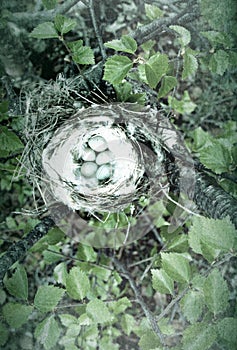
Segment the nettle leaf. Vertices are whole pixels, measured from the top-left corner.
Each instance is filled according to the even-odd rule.
[[[215,329],[215,327],[206,323],[194,323],[196,324],[190,326],[184,331],[183,338],[182,342],[183,344],[182,350],[208,350],[215,341],[216,337],[217,337]]]
[[[219,50],[213,54],[209,62],[209,68],[211,71],[212,72],[222,76],[228,69],[229,67],[229,56],[227,52],[223,50]]]
[[[175,253],[161,253],[162,262],[162,266],[166,273],[174,280],[182,283],[185,282],[189,282],[189,281],[191,277],[191,271],[189,263],[189,261],[183,254]]]
[[[53,22],[45,22],[38,25],[38,26],[33,29],[33,31],[28,35],[31,37],[40,39],[57,38],[58,38],[58,34],[56,30]]]
[[[120,84],[127,74],[132,67],[133,65],[132,61],[127,57],[125,56],[115,55],[109,58],[108,58],[105,64],[104,74],[103,79],[111,83],[112,84]]]
[[[42,344],[46,350],[49,350],[55,346],[60,336],[61,330],[57,322],[54,317],[55,316],[50,316],[38,324],[35,331],[35,336],[38,342]]]
[[[180,35],[179,40],[180,43],[182,47],[183,47],[187,46],[190,42],[191,40],[191,36],[189,30],[181,26],[177,25],[172,25],[168,28],[170,28],[176,32]]]
[[[40,286],[38,289],[34,299],[34,304],[37,309],[42,312],[47,312],[51,311],[55,308],[65,292],[65,290],[61,288],[53,286]]]
[[[221,274],[218,269],[213,269],[212,271],[207,278],[204,284],[203,289],[206,304],[211,312],[213,312],[215,315],[221,312],[224,312],[228,306],[229,294],[229,292],[228,287],[226,282],[223,278]]]
[[[199,291],[195,291],[191,290],[184,296],[180,303],[182,311],[184,315],[190,323],[194,323],[198,320],[202,313],[203,309],[205,305],[203,293]]]
[[[135,319],[132,315],[126,313],[122,316],[121,321],[121,326],[126,335],[128,335],[129,336],[132,331],[133,331],[136,324],[136,320]]]
[[[25,269],[22,265],[17,265],[16,271],[14,273],[11,278],[5,279],[4,282],[5,286],[7,289],[9,293],[18,298],[22,299],[27,300],[28,296],[28,282],[27,275]]]
[[[227,317],[220,320],[217,325],[218,334],[220,337],[222,339],[226,341],[231,344],[237,344],[237,318],[229,317]]]
[[[97,254],[96,253],[93,248],[93,247],[83,244],[79,243],[77,250],[77,255],[76,253],[77,258],[84,261],[88,261],[92,262],[96,261]]]
[[[42,0],[43,5],[45,6],[47,10],[50,10],[55,8],[58,2],[58,0]]]
[[[56,28],[61,34],[61,35],[64,34],[68,33],[70,31],[75,28],[76,24],[76,20],[71,19],[59,14],[57,15],[56,15],[54,23]]]
[[[33,307],[31,306],[25,305],[18,303],[8,302],[10,303],[5,304],[2,309],[4,318],[9,325],[11,327],[15,328],[19,328],[24,324],[27,322],[28,318],[32,312],[33,311]]]
[[[111,48],[117,51],[120,51],[133,54],[137,49],[137,44],[135,40],[131,37],[128,35],[123,35],[119,41],[118,39],[107,42],[104,44],[106,47]]]
[[[192,221],[192,225],[189,231],[189,242],[192,249],[197,253],[202,253],[202,249],[199,242],[202,242],[214,249],[218,249],[223,252],[226,252],[233,248],[234,243],[236,234],[235,228],[233,224],[229,218],[219,219],[211,219],[204,217],[194,217]]]
[[[200,150],[200,157],[199,155],[200,160],[205,166],[213,171],[217,174],[220,174],[224,172],[228,172],[229,171],[229,167],[232,161],[231,153],[230,149],[228,145],[225,145],[218,139],[214,140],[212,140],[211,145]]]
[[[163,269],[153,269],[151,270],[152,276],[152,284],[153,288],[161,293],[164,293],[173,294],[174,288],[174,281],[169,276]]]
[[[1,321],[0,324],[0,346],[1,346],[5,345],[8,339],[9,335],[9,331],[5,325],[5,323],[4,325]]]
[[[187,51],[185,51],[183,61],[183,67],[182,78],[183,80],[191,76],[194,76],[197,70],[198,66],[198,62],[196,57],[191,53]]]
[[[158,7],[154,5],[146,4],[145,5],[145,13],[148,18],[152,20],[162,17],[164,12]]]
[[[89,47],[87,46],[83,46],[83,41],[81,40],[77,40],[79,41],[76,41],[68,43],[68,47],[71,49],[72,53],[72,58],[75,63],[82,64],[82,65],[93,64],[95,63],[93,50]]]
[[[167,72],[168,68],[168,56],[164,54],[156,53],[155,55],[151,56],[149,60],[146,62],[145,67],[145,72],[146,78],[148,83],[151,88],[156,88],[157,85],[161,79],[163,75]]]
[[[175,77],[171,76],[164,76],[161,81],[161,86],[159,90],[158,97],[159,98],[161,98],[167,95],[173,88],[177,86],[177,79]]]
[[[9,130],[8,129],[6,126],[0,126],[0,153],[4,152],[6,157],[7,156],[14,152],[21,150],[24,146],[23,144],[17,135],[13,132]]]
[[[86,274],[78,267],[73,267],[66,278],[66,288],[67,292],[71,298],[78,300],[81,300],[86,297],[87,294],[90,290],[90,283],[88,278]]]
[[[181,100],[177,100],[175,97],[169,96],[168,97],[168,103],[170,107],[176,111],[181,114],[190,114],[194,111],[197,106],[194,102],[191,101],[188,91],[185,91],[182,99]]]
[[[112,318],[112,316],[108,308],[105,303],[101,300],[96,298],[92,300],[87,304],[86,311],[89,317],[93,319],[94,322],[98,323],[102,323],[111,322]]]

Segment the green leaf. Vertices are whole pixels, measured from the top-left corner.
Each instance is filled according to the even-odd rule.
[[[152,276],[152,284],[153,288],[161,293],[164,293],[173,294],[174,288],[174,283],[173,281],[163,269],[153,269],[151,270]]]
[[[62,324],[64,326],[68,328],[70,328],[72,325],[77,324],[77,325],[79,324],[78,320],[75,316],[68,314],[60,314],[59,317]]]
[[[237,318],[230,317],[226,317],[218,321],[217,327],[218,333],[221,339],[223,339],[229,343],[234,344],[236,345],[237,343]]]
[[[161,81],[161,86],[159,90],[158,97],[159,98],[161,98],[165,96],[176,86],[177,86],[177,79],[175,77],[171,76],[164,76]]]
[[[207,38],[213,47],[214,48],[215,48],[220,45],[220,44],[224,46],[224,48],[230,48],[232,45],[232,40],[231,36],[226,33],[212,30],[212,31],[199,32],[203,35],[203,36]]]
[[[209,139],[211,139],[211,135],[207,132],[206,132],[200,127],[197,128],[193,130],[195,131],[192,131],[191,135],[194,141],[193,150],[193,151],[198,152],[201,148],[206,147],[210,145],[211,145],[212,141]]]
[[[57,30],[61,33],[61,35],[68,33],[70,31],[75,28],[76,24],[76,20],[71,19],[59,14],[55,16],[55,26]]]
[[[135,318],[131,315],[127,313],[126,313],[122,316],[121,321],[121,326],[126,335],[128,335],[129,336],[132,331],[133,331],[136,324]]]
[[[72,58],[74,62],[80,64],[84,65],[93,64],[95,63],[93,50],[89,47],[87,46],[83,46],[83,41],[81,40],[77,40],[79,41],[76,41],[68,43],[68,47],[71,49],[72,53]]]
[[[8,119],[8,115],[7,115],[9,103],[6,99],[4,102],[3,100],[0,104],[0,122],[4,120],[7,120]]]
[[[154,5],[146,4],[145,2],[145,13],[148,18],[152,20],[154,20],[158,18],[162,17],[164,12],[158,7]]]
[[[131,306],[131,302],[130,301],[127,297],[122,297],[124,298],[119,299],[116,301],[110,303],[109,305],[109,309],[112,310],[113,314],[116,315],[121,314],[119,313],[124,313],[124,312],[127,308]]]
[[[182,234],[178,236],[173,238],[170,242],[168,242],[167,246],[167,250],[170,251],[176,252],[178,253],[182,253],[187,252],[188,248],[188,239],[187,235]]]
[[[9,336],[9,332],[7,328],[4,324],[0,322],[0,346],[4,346],[5,345],[7,341]]]
[[[189,231],[189,243],[194,252],[198,253],[202,253],[202,248],[200,244],[202,242],[211,247],[215,249],[219,249],[223,252],[226,252],[233,248],[234,243],[236,234],[235,228],[233,224],[228,217],[220,220],[216,219],[211,219],[204,217],[194,217],[192,221],[192,225]]]
[[[38,289],[34,299],[34,304],[37,309],[42,312],[47,312],[51,311],[55,308],[65,292],[64,289],[58,287],[52,286],[40,286]]]
[[[45,22],[38,25],[38,26],[33,29],[33,31],[28,35],[31,37],[40,39],[57,38],[58,38],[58,34],[54,26],[54,23],[52,22]]]
[[[84,261],[88,261],[92,262],[96,261],[97,254],[91,246],[89,246],[79,243],[77,250],[77,255],[76,253],[77,258]]]
[[[177,100],[175,97],[169,96],[168,97],[168,102],[170,107],[176,111],[181,114],[190,114],[194,111],[197,106],[196,104],[191,101],[189,94],[187,91],[185,91],[182,99],[181,100]]]
[[[59,264],[55,267],[54,272],[54,277],[57,282],[63,284],[65,287],[66,285],[66,279],[68,274],[67,273],[67,268],[65,263],[63,262]]]
[[[57,322],[54,317],[55,316],[50,316],[38,324],[35,331],[35,336],[38,342],[42,344],[46,350],[49,350],[55,346],[60,336],[61,331],[59,326]]]
[[[95,298],[87,304],[86,311],[89,317],[93,319],[94,322],[98,323],[102,323],[111,322],[112,318],[112,316],[108,308],[105,303],[102,300],[98,299]]]
[[[196,57],[192,54],[187,51],[185,51],[183,61],[183,67],[182,78],[183,80],[191,76],[194,76],[197,70],[198,66],[198,62]]]
[[[222,76],[227,70],[229,66],[229,56],[227,52],[223,50],[218,50],[218,51],[214,53],[211,57],[209,64],[209,68],[211,71],[212,72]]]
[[[151,88],[155,88],[161,79],[163,75],[167,72],[168,68],[168,56],[164,54],[156,53],[156,54],[150,57],[150,58],[145,65],[145,73],[148,83]]]
[[[220,139],[215,139],[217,140],[212,140],[211,145],[203,148],[200,152],[200,157],[199,155],[200,160],[205,166],[213,171],[217,174],[220,174],[224,172],[228,172],[229,170],[230,165],[232,161],[231,152],[228,145],[223,144]]]
[[[208,350],[212,345],[215,341],[216,337],[215,327],[206,323],[194,323],[196,324],[190,326],[184,331],[183,338],[183,345],[182,350]]]
[[[221,312],[224,312],[228,306],[229,294],[229,292],[228,287],[226,282],[223,278],[221,274],[218,269],[213,269],[212,271],[207,278],[204,284],[203,291],[204,291],[205,301],[210,311],[214,313],[215,315]]]
[[[57,227],[55,228],[53,228],[47,233],[46,238],[49,245],[54,245],[60,242],[64,239],[65,235],[65,234],[62,230]]]
[[[160,345],[160,341],[158,337],[154,332],[150,330],[146,330],[146,333],[142,335],[138,344],[139,344],[139,349],[144,350],[152,350],[159,349],[158,346]]]
[[[188,259],[181,254],[177,253],[161,253],[162,262],[162,266],[166,273],[174,280],[182,283],[185,282],[189,282],[191,275],[191,270],[190,268]]]
[[[68,276],[66,278],[66,288],[68,293],[71,298],[78,300],[82,300],[87,294],[90,290],[90,283],[88,278],[84,272],[78,267],[73,267],[70,271]]]
[[[27,300],[28,296],[28,281],[26,272],[24,267],[23,266],[18,264],[16,270],[12,276],[13,277],[4,280],[5,287],[6,287],[9,293],[18,298],[22,299]]]
[[[42,0],[43,5],[45,6],[47,10],[50,10],[55,8],[58,2],[58,0]]]
[[[204,297],[202,293],[199,291],[195,291],[191,290],[184,296],[180,303],[182,311],[184,315],[190,323],[194,323],[198,320],[202,313],[204,305],[205,305],[204,301]]]
[[[105,67],[103,79],[115,85],[120,84],[127,74],[130,69],[132,68],[133,64],[131,60],[128,57],[124,56],[115,55],[109,58],[108,58],[105,64]]]
[[[3,306],[3,315],[7,323],[13,328],[19,328],[24,324],[27,322],[28,318],[32,312],[33,308],[32,306],[23,305],[23,304],[9,302]]]
[[[181,26],[177,25],[172,25],[169,27],[180,35],[179,40],[180,43],[182,47],[183,47],[187,46],[190,42],[191,40],[191,36],[189,31],[185,28]]]
[[[131,37],[128,35],[123,35],[119,41],[118,39],[110,41],[104,44],[106,47],[111,48],[117,51],[120,51],[133,54],[137,49],[137,44],[135,40]]]
[[[7,156],[12,153],[17,151],[21,150],[24,146],[17,135],[13,132],[9,130],[8,129],[6,126],[0,126],[0,155],[1,153],[6,154],[2,156],[4,157]]]

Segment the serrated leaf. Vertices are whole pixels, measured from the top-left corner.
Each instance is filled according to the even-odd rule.
[[[52,22],[45,22],[38,25],[38,26],[33,29],[33,31],[28,35],[31,37],[41,39],[58,38],[58,34],[54,26],[54,23]]]
[[[77,324],[78,326],[79,322],[78,324],[78,320],[75,316],[68,314],[60,314],[59,317],[62,324],[64,326],[68,328],[72,326],[73,324]]]
[[[122,316],[121,321],[121,326],[126,335],[128,335],[129,336],[130,334],[134,329],[136,323],[135,318],[131,315],[126,313]]]
[[[182,78],[183,80],[191,76],[194,76],[197,70],[198,66],[198,62],[196,57],[192,54],[186,51],[184,54],[183,63],[183,67]]]
[[[195,324],[190,326],[184,331],[183,338],[183,342],[182,340],[183,345],[182,350],[208,350],[214,342],[216,338],[216,334],[214,326],[204,323],[197,323]]]
[[[79,41],[76,41],[68,43],[68,47],[71,49],[72,53],[72,57],[74,61],[75,62],[79,64],[85,65],[89,64],[93,64],[95,63],[93,50],[91,48],[87,46],[83,46],[83,41],[81,40],[77,40]]]
[[[226,340],[228,343],[237,344],[237,318],[231,317],[227,317],[218,321],[217,328],[220,338]]]
[[[158,7],[154,5],[146,4],[145,2],[145,13],[148,18],[152,20],[154,20],[158,18],[162,17],[164,12]]]
[[[138,345],[139,343],[139,349],[144,350],[150,350],[157,349],[160,344],[160,341],[158,337],[154,332],[150,330],[146,330],[146,333],[142,335],[140,339]]]
[[[205,166],[213,171],[217,174],[220,174],[224,172],[228,172],[232,159],[231,157],[231,153],[228,147],[221,143],[219,139],[212,141],[211,145],[200,150],[200,157],[199,155],[200,160]]]
[[[112,320],[112,316],[108,308],[105,303],[101,300],[96,298],[92,300],[87,304],[86,311],[89,317],[93,319],[94,322],[99,323],[104,323],[109,322]]]
[[[58,2],[58,0],[42,0],[43,5],[45,6],[47,10],[50,10],[55,8]]]
[[[96,261],[97,254],[96,253],[93,248],[94,247],[89,246],[79,243],[77,250],[77,255],[76,253],[77,258],[84,261],[88,261],[92,262]]]
[[[106,47],[111,48],[117,51],[120,51],[133,54],[137,49],[137,44],[135,40],[131,37],[128,35],[123,35],[119,41],[118,39],[107,42],[104,44]]]
[[[153,288],[161,293],[164,293],[173,294],[174,288],[174,282],[169,276],[163,269],[153,269],[151,270],[152,276],[152,284]]]
[[[226,282],[223,278],[221,274],[218,269],[213,269],[212,271],[207,278],[204,284],[203,290],[206,304],[211,312],[213,312],[215,315],[221,312],[224,312],[228,306],[229,294],[229,292],[228,287]]]
[[[184,296],[180,303],[182,311],[184,315],[190,323],[194,323],[198,320],[202,313],[204,305],[205,305],[204,301],[204,297],[202,293],[199,291],[195,291],[191,290]]]
[[[115,55],[109,58],[108,58],[105,64],[104,74],[103,79],[115,85],[120,84],[127,74],[130,69],[132,68],[133,64],[131,60],[128,57],[124,56]]]
[[[187,235],[182,234],[178,236],[173,238],[167,245],[167,250],[173,252],[181,253],[189,251],[188,250],[188,239]]]
[[[11,327],[15,328],[19,328],[24,324],[27,322],[28,318],[32,312],[33,308],[32,306],[24,305],[22,304],[9,302],[3,306],[2,312],[3,310],[3,315],[6,321],[10,326]]]
[[[38,342],[42,344],[46,350],[49,350],[55,346],[60,336],[61,331],[59,326],[57,322],[54,317],[55,316],[50,316],[38,324],[35,331],[35,336]]]
[[[189,231],[189,243],[192,249],[197,253],[201,254],[202,252],[201,241],[212,248],[221,250],[222,252],[226,252],[232,249],[235,240],[236,232],[235,228],[233,224],[228,217],[220,220],[218,219],[211,219],[204,217],[194,217],[192,221],[192,225]]]
[[[4,282],[5,286],[7,289],[9,293],[18,298],[22,299],[27,300],[28,296],[28,282],[27,275],[25,269],[22,265],[17,265],[16,271],[14,273],[11,278],[5,279]]]
[[[225,73],[229,66],[229,56],[227,52],[223,50],[218,50],[218,51],[214,53],[211,57],[209,64],[209,68],[211,71],[212,72],[222,76]]]
[[[190,114],[194,111],[197,106],[194,102],[191,101],[189,94],[186,90],[181,100],[177,100],[175,97],[169,96],[168,97],[168,102],[170,107],[176,111],[181,114]]]
[[[127,297],[122,297],[124,298],[118,299],[118,300],[113,302],[109,304],[109,309],[112,310],[115,315],[117,315],[124,312],[127,308],[131,306],[131,302],[130,301]]]
[[[68,33],[70,31],[75,28],[76,24],[76,20],[71,19],[64,16],[60,14],[59,14],[57,15],[56,15],[54,24],[55,24],[56,29],[61,33],[61,35]]]
[[[189,281],[191,277],[191,270],[190,268],[188,259],[181,254],[177,253],[161,253],[162,262],[162,266],[166,273],[174,280],[182,283],[185,282],[189,282]]]
[[[9,130],[8,129],[6,126],[0,126],[0,149],[1,153],[3,151],[7,154],[4,156],[7,156],[12,153],[18,151],[24,147],[23,143],[22,143],[17,135],[13,132]]]
[[[0,346],[1,346],[5,345],[7,341],[9,336],[9,332],[6,326],[1,321],[0,324]]]
[[[175,77],[171,76],[164,76],[161,81],[161,86],[159,90],[158,97],[159,98],[161,98],[165,96],[176,86],[177,86],[177,79]]]
[[[42,312],[48,312],[53,310],[57,305],[63,296],[65,292],[65,290],[61,288],[53,286],[40,286],[37,291],[34,300],[34,304],[37,309]]]
[[[59,264],[55,267],[54,272],[54,277],[57,282],[63,284],[65,286],[66,286],[66,282],[67,272],[66,264],[63,262]]]
[[[213,47],[214,48],[215,48],[220,44],[221,44],[225,47],[228,48],[232,46],[232,38],[226,33],[212,30],[210,31],[200,32],[202,35],[208,39]]]
[[[200,127],[199,127],[195,129],[191,132],[191,135],[194,141],[193,150],[193,151],[197,152],[198,151],[202,148],[211,145],[211,135],[207,132],[206,132]]]
[[[151,58],[146,62],[145,67],[145,72],[146,78],[148,83],[151,88],[155,88],[161,79],[163,75],[167,72],[168,68],[168,56],[164,54],[156,53],[155,55],[151,56]]]
[[[191,36],[189,30],[181,26],[177,25],[172,25],[169,27],[180,35],[179,40],[180,43],[182,47],[183,47],[187,46],[190,42],[191,40]]]
[[[90,283],[88,278],[84,272],[78,267],[73,267],[66,278],[66,286],[67,292],[71,298],[78,300],[81,300],[86,297],[86,296],[90,289]]]
[[[65,234],[62,230],[57,227],[50,229],[46,236],[48,244],[50,245],[54,245],[62,241],[65,236]]]

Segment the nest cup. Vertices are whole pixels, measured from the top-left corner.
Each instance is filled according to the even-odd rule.
[[[164,137],[165,126],[157,118],[157,112],[132,104],[113,104],[93,107],[79,111],[58,128],[42,152],[42,186],[45,200],[57,225],[76,240],[97,247],[118,247],[138,239],[145,235],[151,228],[151,219],[149,208],[158,201],[166,201],[168,196],[169,184],[165,168],[165,156],[164,147],[174,148],[175,142],[167,139],[168,134]],[[163,213],[156,212],[156,219]],[[160,123],[160,132],[157,128],[157,123]],[[145,197],[146,203],[142,202]]]

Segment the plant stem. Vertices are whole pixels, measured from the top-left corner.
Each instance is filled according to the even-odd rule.
[[[95,16],[94,6],[94,2],[95,1],[91,0],[89,2],[89,8],[90,14],[94,29],[98,42],[100,49],[103,60],[107,59],[106,58],[106,54],[103,43],[99,30]]]

